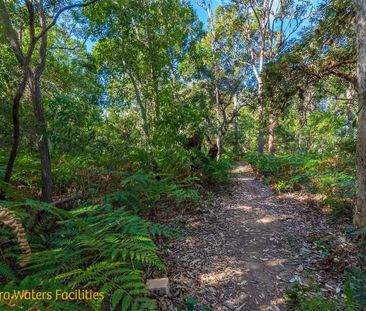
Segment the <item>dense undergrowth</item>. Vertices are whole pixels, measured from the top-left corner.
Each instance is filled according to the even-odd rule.
[[[339,156],[318,154],[314,153],[296,154],[281,154],[273,156],[266,155],[260,156],[254,153],[248,153],[244,157],[260,175],[264,177],[266,182],[272,185],[275,190],[280,191],[304,191],[313,194],[317,194],[321,195],[322,203],[330,208],[335,216],[340,216],[352,210],[352,203],[355,193],[355,177],[354,159],[346,155]]]
[[[8,226],[0,227],[1,258],[0,263],[0,291],[16,293],[25,291],[50,292],[52,296],[44,296],[36,300],[29,299],[17,300],[1,299],[0,306],[1,310],[27,309],[46,310],[155,310],[156,306],[145,286],[144,272],[148,267],[166,274],[166,266],[158,256],[159,250],[154,241],[155,237],[172,239],[180,236],[179,231],[145,219],[141,216],[144,212],[164,206],[175,208],[184,203],[194,204],[212,187],[220,185],[229,179],[228,170],[230,163],[227,157],[215,162],[202,153],[195,151],[185,166],[180,166],[180,174],[152,173],[137,164],[126,168],[123,163],[98,161],[90,157],[57,158],[54,163],[54,186],[59,198],[77,195],[73,206],[67,210],[36,201],[38,194],[36,190],[39,182],[37,178],[38,163],[29,156],[21,155],[18,159],[14,179],[14,186],[0,184],[7,200],[1,202],[1,206],[6,209],[23,225],[31,251],[31,260],[24,268],[19,265],[24,256],[21,243],[15,239],[17,233]],[[64,292],[91,291],[104,294],[98,299],[63,300],[62,296],[56,297],[56,290]]]

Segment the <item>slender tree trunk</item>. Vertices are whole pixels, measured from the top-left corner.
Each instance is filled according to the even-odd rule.
[[[261,79],[260,79],[258,83],[258,91],[259,111],[259,121],[258,138],[257,147],[259,156],[264,154],[264,142],[263,127],[264,113],[263,108],[264,110],[263,103],[263,93],[262,88],[263,90],[263,85]]]
[[[157,73],[158,70],[156,64],[156,58],[154,54],[154,51],[152,43],[153,41],[151,37],[152,35],[151,31],[149,27],[146,28],[147,38],[148,48],[148,52],[150,56],[150,68],[152,84],[153,99],[152,101],[156,120],[160,120],[160,113],[159,94],[159,85]]]
[[[41,185],[42,187],[41,200],[47,202],[52,202],[52,183],[51,160],[49,150],[48,138],[47,131],[47,125],[44,113],[44,108],[42,102],[41,92],[40,85],[40,77],[32,73],[31,78],[31,94],[32,102],[34,110],[35,117],[37,121],[37,135],[38,147],[40,155],[41,165]]]
[[[217,155],[217,159],[220,159],[223,151],[223,133],[221,124],[220,119],[220,94],[218,84],[216,80],[215,83],[215,100],[216,108],[217,128],[217,137],[216,142],[218,150]]]
[[[346,96],[347,100],[346,104],[347,120],[347,131],[349,135],[353,135],[353,124],[352,126],[353,118],[353,114],[352,110],[353,100],[354,90],[352,84],[350,83],[348,90],[347,88]]]
[[[275,130],[277,123],[277,122],[274,115],[271,113],[269,118],[268,135],[268,151],[270,155],[274,155],[276,146],[275,145]]]
[[[357,149],[356,154],[357,158],[356,195],[356,206],[353,221],[355,228],[361,228],[366,227],[366,0],[356,0],[356,27],[358,46],[358,66],[357,70],[358,82],[359,104],[357,141]]]
[[[218,150],[216,159],[219,160],[221,158],[223,150],[223,135],[221,127],[218,128],[217,139],[217,144],[216,142]]]
[[[142,125],[143,129],[145,142],[146,146],[146,150],[148,157],[149,164],[154,172],[155,169],[154,164],[155,163],[152,151],[150,140],[150,136],[149,127],[148,123],[146,110],[142,100],[139,88],[137,84],[137,82],[131,72],[127,71],[133,85],[136,97],[136,100],[139,107],[142,121]]]
[[[12,111],[13,131],[13,140],[11,150],[6,169],[4,180],[7,183],[9,183],[11,178],[15,161],[16,160],[19,143],[20,133],[19,117],[19,113],[20,101],[24,93],[27,84],[28,78],[28,70],[25,68],[23,72],[23,77],[21,83],[18,87],[15,95],[13,99]]]
[[[234,119],[234,130],[235,148],[235,153],[238,154],[239,154],[240,149],[239,146],[239,131],[238,116],[236,115]],[[237,112],[239,108],[237,94],[234,94],[233,100],[234,104],[234,110],[235,114]]]

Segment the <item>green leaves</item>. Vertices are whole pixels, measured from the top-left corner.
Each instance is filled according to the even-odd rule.
[[[359,311],[363,310],[366,306],[366,276],[365,272],[355,268],[350,268],[347,274],[347,282],[345,286],[346,306],[348,311]]]
[[[353,200],[355,180],[353,167],[349,167],[347,171],[343,168],[348,163],[336,157],[328,156],[328,157],[317,154],[310,153],[300,154],[283,154],[272,156],[259,156],[255,153],[246,153],[245,158],[252,166],[259,173],[265,176],[268,182],[275,185],[276,190],[283,191],[305,190],[311,193],[320,193],[323,197],[323,203],[331,208],[335,216],[341,216],[349,206],[348,200]]]
[[[104,300],[98,301],[85,301],[76,307],[90,306],[95,310],[104,310],[106,305],[110,303],[115,310],[156,310],[155,302],[149,296],[142,274],[144,267],[150,266],[165,271],[165,266],[157,255],[158,250],[152,239],[152,235],[173,236],[177,231],[145,221],[138,216],[121,208],[114,208],[110,205],[83,206],[70,212],[60,211],[51,205],[28,200],[24,203],[17,203],[7,202],[8,206],[14,208],[21,204],[26,204],[38,210],[49,212],[65,219],[58,222],[58,229],[49,241],[48,247],[37,251],[38,246],[34,250],[31,263],[25,269],[27,277],[19,281],[17,276],[5,262],[0,262],[0,275],[8,281],[3,288],[10,287],[16,289],[26,285],[28,289],[49,290],[63,285],[68,292],[79,288],[88,290],[92,289],[104,293]],[[54,301],[52,305],[54,310],[62,309],[66,310],[73,308],[66,306],[66,302]],[[4,253],[5,257],[10,258],[12,250],[5,248]],[[28,279],[37,280],[34,284]],[[33,249],[32,239],[30,245]],[[67,302],[72,306],[73,302]],[[40,301],[39,306],[44,302]]]
[[[2,277],[6,277],[8,280],[9,281],[13,281],[17,280],[17,277],[11,268],[5,263],[1,261],[0,262],[0,274]]]

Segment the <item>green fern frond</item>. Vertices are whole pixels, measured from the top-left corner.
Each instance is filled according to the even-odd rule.
[[[0,261],[0,275],[7,278],[10,282],[12,280],[17,280],[17,278],[14,272],[13,271],[7,264],[2,261]]]

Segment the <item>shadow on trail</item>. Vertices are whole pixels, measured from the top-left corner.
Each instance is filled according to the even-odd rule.
[[[256,179],[248,166],[239,165],[234,168],[232,186],[229,191],[221,194],[215,201],[203,214],[186,216],[185,240],[177,242],[169,249],[169,261],[174,260],[174,266],[169,277],[171,281],[173,295],[181,293],[186,296],[196,297],[202,305],[207,306],[214,310],[287,310],[283,296],[294,273],[301,263],[301,259],[297,252],[305,238],[305,233],[308,225],[306,218],[309,211],[301,202],[279,200],[269,188]]]

